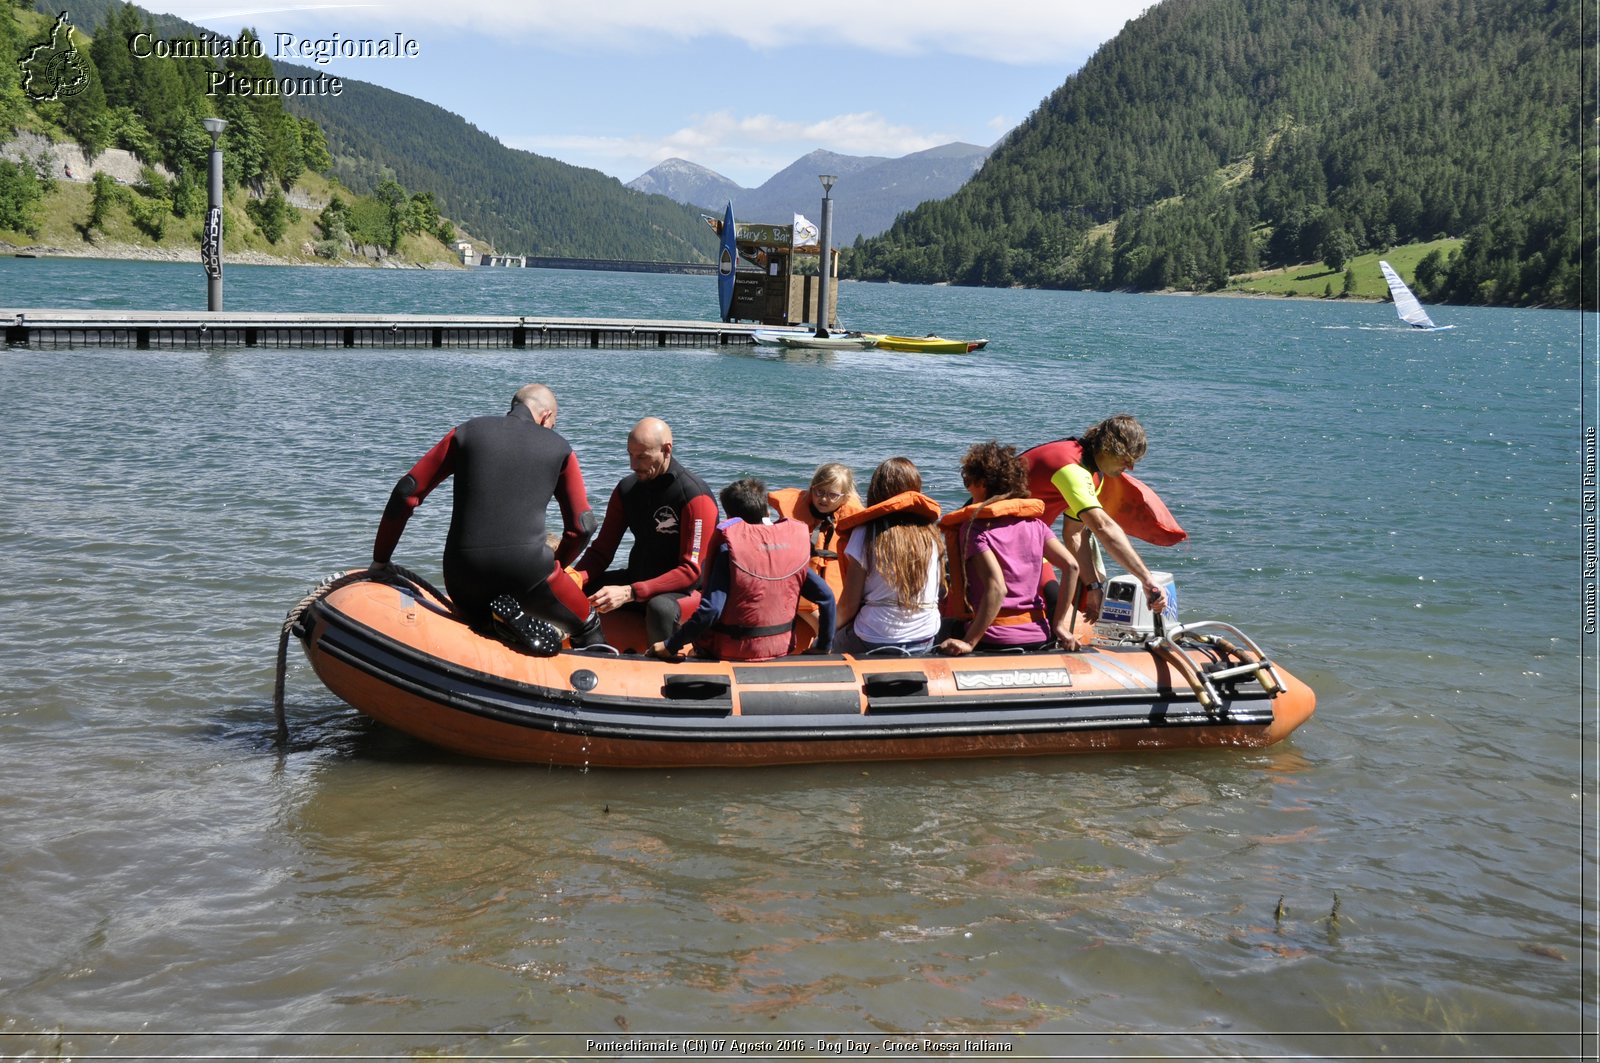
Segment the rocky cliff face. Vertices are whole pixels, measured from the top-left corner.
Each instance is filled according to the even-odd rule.
[[[130,152],[118,148],[105,149],[92,160],[86,157],[81,147],[75,143],[56,143],[36,132],[22,132],[14,139],[0,146],[0,158],[15,162],[35,163],[43,158],[48,173],[58,180],[90,182],[97,173],[106,173],[121,183],[133,184],[138,182],[145,164]],[[165,166],[158,164],[153,168],[165,178],[170,179],[173,175]]]

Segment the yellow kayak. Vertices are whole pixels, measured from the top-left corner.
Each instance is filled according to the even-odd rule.
[[[877,334],[873,336],[877,341],[878,349],[928,353],[968,353],[984,348],[988,342],[987,338],[973,341],[946,338],[932,335],[921,337],[912,337]]]

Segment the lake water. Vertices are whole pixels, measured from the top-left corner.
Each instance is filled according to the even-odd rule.
[[[846,284],[839,293],[845,324],[883,331],[990,337],[971,357],[730,351],[149,351],[5,349],[0,355],[0,448],[9,472],[0,547],[12,573],[0,610],[9,638],[0,688],[0,1056],[51,1059],[237,1055],[556,1058],[730,1056],[735,1038],[749,1057],[938,1054],[1023,1058],[1126,1056],[1572,1058],[1595,1047],[1595,635],[1585,632],[1583,388],[1593,391],[1595,318],[1564,312],[1437,308],[1445,333],[1403,330],[1385,305]],[[274,748],[271,704],[277,636],[285,612],[323,575],[363,564],[392,482],[454,423],[504,406],[531,379],[552,385],[597,506],[626,469],[625,433],[640,415],[669,419],[681,461],[717,486],[744,474],[799,487],[821,460],[844,460],[864,479],[883,456],[910,455],[942,503],[962,500],[957,466],[967,444],[993,436],[1023,446],[1073,433],[1120,409],[1140,416],[1153,440],[1138,473],[1166,498],[1191,539],[1143,556],[1176,575],[1185,618],[1234,621],[1319,693],[1317,716],[1271,750],[668,773],[532,769],[452,758],[366,721],[322,689],[294,646],[288,678],[291,748]],[[519,270],[444,272],[229,267],[230,309],[714,318],[712,278]],[[190,309],[204,306],[204,277],[194,265],[0,259],[0,304]],[[450,498],[439,491],[413,519],[395,559],[436,579]]]

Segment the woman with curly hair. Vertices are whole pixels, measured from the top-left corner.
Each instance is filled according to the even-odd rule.
[[[970,447],[961,466],[962,478],[974,501],[940,521],[951,540],[953,594],[956,615],[967,618],[960,637],[945,638],[939,645],[940,652],[958,656],[980,649],[1043,649],[1053,641],[1068,649],[1076,649],[1069,595],[1058,595],[1053,615],[1048,617],[1041,587],[1045,560],[1061,568],[1063,584],[1070,587],[1077,581],[1078,561],[1041,519],[1046,509],[1043,501],[1029,497],[1027,471],[1016,449],[993,440]]]

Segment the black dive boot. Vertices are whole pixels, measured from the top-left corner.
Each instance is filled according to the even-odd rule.
[[[561,649],[563,638],[562,633],[554,624],[525,612],[518,601],[510,595],[501,595],[490,601],[490,611],[496,628],[505,640],[535,656],[544,657],[555,656]]]
[[[570,636],[570,643],[573,650],[605,645],[600,616],[597,610],[591,610],[581,627]]]

